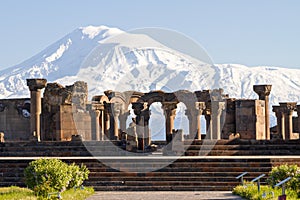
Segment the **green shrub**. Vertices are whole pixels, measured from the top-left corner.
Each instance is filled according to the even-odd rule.
[[[73,163],[69,167],[69,169],[72,175],[72,178],[69,184],[68,188],[78,187],[82,185],[84,180],[86,180],[88,179],[89,171],[85,165],[81,164],[80,168],[79,166],[78,166]]]
[[[296,165],[291,165],[285,164],[283,165],[277,166],[272,168],[272,170],[269,174],[269,177],[267,181],[269,185],[270,184],[273,187],[278,183],[285,179],[289,177],[293,177],[286,183],[286,188],[293,190],[299,194],[300,194],[300,167],[299,167]]]
[[[245,186],[239,185],[234,188],[232,192],[233,194],[238,195],[244,198],[244,199],[253,200],[266,200],[264,199],[273,200],[277,200],[278,198],[282,193],[282,192],[281,188],[273,188],[269,186],[263,185],[261,185],[261,189],[259,193],[256,184],[245,183],[247,184]],[[287,199],[291,200],[295,200],[297,199],[297,195],[294,191],[290,190],[286,190]]]
[[[25,178],[25,182],[28,187],[33,190],[36,195],[46,197],[48,193],[55,192],[61,192],[69,188],[74,186],[78,186],[82,184],[84,180],[88,178],[88,173],[89,173],[88,169],[84,166],[79,167],[74,164],[69,165],[65,163],[58,159],[39,159],[29,163],[29,166],[24,170]]]

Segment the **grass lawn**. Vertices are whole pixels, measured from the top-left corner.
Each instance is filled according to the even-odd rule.
[[[35,196],[32,190],[26,188],[22,188],[14,186],[10,186],[12,187],[8,187],[0,188],[0,200],[34,200],[43,199]],[[93,188],[89,187],[85,187],[84,191],[80,189],[75,190],[73,189],[66,191],[65,191],[61,194],[62,198],[62,199],[75,200],[83,200],[95,193],[94,192]],[[52,199],[56,199],[54,194]],[[46,199],[48,198],[43,198]]]

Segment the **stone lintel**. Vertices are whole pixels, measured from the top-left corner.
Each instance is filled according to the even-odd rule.
[[[26,79],[27,83],[28,88],[29,86],[30,91],[35,91],[45,88],[46,84],[47,84],[47,80],[45,79],[38,78],[36,79]]]

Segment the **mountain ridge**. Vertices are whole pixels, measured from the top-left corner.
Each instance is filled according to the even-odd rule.
[[[299,102],[300,90],[300,80],[296,77],[300,77],[300,70],[268,66],[246,67],[248,66],[237,64],[216,64],[209,66],[202,63],[191,63],[190,58],[177,52],[173,54],[164,50],[154,49],[138,49],[130,47],[120,46],[113,46],[107,53],[101,57],[103,63],[104,69],[91,67],[89,72],[84,72],[93,77],[96,86],[100,81],[102,85],[107,84],[107,87],[101,86],[94,87],[89,85],[90,91],[94,94],[105,90],[118,88],[118,84],[123,81],[122,76],[129,76],[141,82],[130,85],[135,89],[140,89],[144,91],[159,89],[182,89],[195,90],[221,88],[232,97],[239,98],[258,98],[252,90],[253,84],[273,84],[270,100],[272,104],[278,104],[279,101],[294,101]],[[0,71],[0,98],[12,98],[29,96],[29,92],[26,85],[26,78],[46,78],[50,82],[62,82],[62,84],[72,84],[72,81],[80,79],[80,72],[84,69],[83,64],[94,50],[109,38],[126,32],[116,28],[112,28],[105,26],[88,26],[76,29],[42,51],[21,63],[6,69]],[[152,83],[144,83],[148,81]]]

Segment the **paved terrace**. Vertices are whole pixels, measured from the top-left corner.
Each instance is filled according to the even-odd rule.
[[[152,192],[96,192],[96,194],[88,198],[87,200],[154,200],[158,199],[165,200],[212,200],[210,199],[219,200],[242,200],[242,198],[238,196],[232,194],[230,191],[226,192],[222,191],[218,192],[219,191],[209,192],[194,192],[178,191],[168,192],[164,191],[160,192],[155,191],[157,192],[150,191]]]

